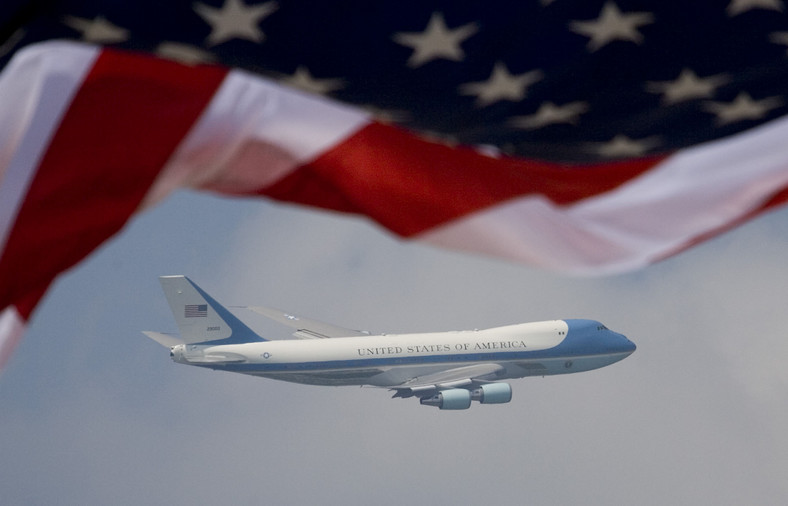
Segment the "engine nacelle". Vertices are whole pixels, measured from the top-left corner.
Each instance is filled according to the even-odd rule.
[[[492,383],[482,385],[471,392],[471,398],[483,404],[497,404],[510,402],[512,397],[512,391],[511,386],[507,383]]]
[[[456,410],[469,408],[471,403],[471,392],[464,389],[448,389],[439,392],[432,396],[421,398],[419,402],[423,405],[435,406],[443,410]]]

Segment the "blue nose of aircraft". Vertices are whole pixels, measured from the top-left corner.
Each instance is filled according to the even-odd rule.
[[[636,350],[636,345],[625,336],[609,329],[600,322],[593,320],[565,320],[569,327],[569,337],[575,336],[579,340],[576,346],[586,352],[590,353],[621,354],[625,353],[628,355],[632,353]]]
[[[618,352],[625,352],[629,354],[633,353],[636,349],[636,345],[625,336],[622,334],[618,333],[608,330],[607,333],[606,340],[610,343],[610,347]]]

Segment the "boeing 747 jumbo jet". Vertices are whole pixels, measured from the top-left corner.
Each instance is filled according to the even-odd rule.
[[[474,400],[484,404],[501,404],[511,401],[512,387],[502,380],[526,377],[573,373],[600,368],[622,360],[635,351],[636,346],[624,336],[610,330],[597,321],[572,319],[525,323],[481,330],[410,334],[390,334],[372,335],[294,316],[269,308],[251,306],[246,308],[296,329],[295,339],[269,340],[260,336],[185,276],[164,276],[159,278],[180,332],[180,337],[156,332],[143,332],[149,337],[169,348],[171,359],[179,363],[299,383],[319,385],[364,385],[387,388],[395,391],[394,397],[418,397],[423,405],[435,406],[441,409],[467,409]]]

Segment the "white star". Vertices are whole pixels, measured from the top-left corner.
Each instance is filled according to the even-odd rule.
[[[580,115],[588,111],[588,104],[586,103],[577,101],[558,106],[552,102],[546,102],[540,105],[536,113],[531,115],[514,117],[510,120],[510,124],[515,127],[531,130],[535,130],[553,124],[563,123],[575,125],[578,123]]]
[[[659,145],[661,141],[656,137],[651,137],[639,140],[633,140],[626,136],[619,134],[610,141],[606,143],[599,143],[592,146],[593,150],[598,154],[604,157],[609,158],[637,157],[645,154],[650,150]]]
[[[653,23],[655,17],[650,13],[645,12],[627,13],[622,13],[614,3],[608,1],[603,7],[598,19],[591,21],[571,21],[570,30],[590,38],[588,49],[593,52],[613,41],[618,40],[630,41],[640,45],[644,37],[638,30],[639,26]]]
[[[746,92],[741,92],[733,102],[726,103],[716,102],[707,102],[703,108],[717,116],[716,122],[718,126],[722,126],[744,120],[755,120],[763,118],[769,111],[780,106],[785,102],[781,97],[771,97],[756,101]]]
[[[732,0],[726,9],[726,11],[729,17],[733,17],[753,9],[761,9],[779,11],[783,11],[783,5],[781,0]]]
[[[66,16],[63,21],[66,25],[82,33],[82,40],[88,42],[100,44],[112,44],[126,41],[129,37],[129,31],[119,27],[106,20],[103,16],[98,16],[92,20],[71,16]]]
[[[310,93],[321,94],[326,94],[344,87],[345,85],[341,79],[318,79],[314,77],[306,67],[299,66],[293,75],[282,79],[283,83]]]
[[[646,88],[649,92],[663,94],[662,103],[668,105],[688,100],[703,98],[711,98],[718,87],[727,83],[730,79],[723,74],[700,78],[691,70],[684,68],[676,80],[672,81],[652,82],[647,83]]]
[[[513,76],[502,62],[497,62],[488,81],[467,83],[460,86],[460,93],[467,95],[477,95],[477,106],[482,107],[501,100],[520,101],[526,96],[526,88],[532,84],[542,79],[544,74],[540,71],[536,70]]]
[[[476,33],[477,27],[475,23],[470,23],[454,29],[449,29],[446,25],[442,13],[434,12],[424,32],[418,33],[395,33],[392,38],[396,43],[410,47],[415,50],[408,60],[407,65],[415,68],[436,59],[446,59],[454,61],[461,61],[464,57],[464,52],[460,46],[466,39]]]
[[[788,32],[775,32],[770,34],[769,38],[772,43],[781,45],[788,46]]]
[[[160,57],[172,60],[188,65],[194,65],[202,63],[211,63],[215,61],[215,56],[211,53],[190,45],[176,42],[164,41],[155,49],[155,54]]]
[[[210,47],[235,38],[247,40],[253,42],[262,42],[266,36],[258,26],[260,22],[278,9],[278,4],[274,1],[252,6],[246,5],[240,0],[226,0],[220,9],[199,3],[194,4],[193,10],[204,19],[211,27],[211,32],[207,40]]]

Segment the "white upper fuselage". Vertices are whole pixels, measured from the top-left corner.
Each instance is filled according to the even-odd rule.
[[[343,337],[319,339],[266,341],[240,344],[189,344],[173,346],[172,357],[177,362],[301,383],[332,385],[369,385],[390,387],[418,383],[419,378],[442,371],[458,369],[458,378],[463,377],[462,369],[490,363],[495,379],[577,372],[598,368],[623,359],[634,351],[634,345],[624,337],[591,320],[553,320],[520,324],[481,330],[432,333]]]

